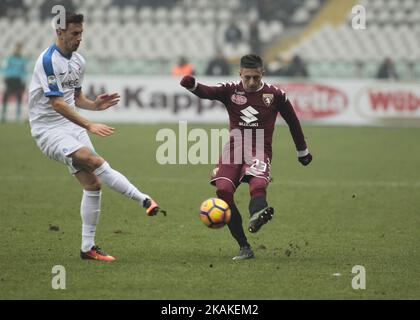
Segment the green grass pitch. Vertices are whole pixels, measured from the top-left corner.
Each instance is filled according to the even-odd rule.
[[[147,217],[137,204],[104,187],[100,222],[95,242],[119,260],[110,264],[81,260],[79,256],[81,223],[79,210],[82,191],[75,179],[69,175],[64,166],[43,156],[31,139],[28,124],[0,124],[0,299],[420,299],[420,167],[419,128],[348,128],[303,126],[314,160],[310,166],[304,168],[297,161],[291,137],[286,127],[277,127],[274,136],[272,172],[275,181],[269,186],[268,201],[276,209],[274,219],[254,235],[247,233],[256,255],[254,260],[235,262],[230,259],[239,251],[227,228],[212,230],[205,227],[198,219],[198,207],[204,199],[215,196],[215,189],[207,183],[213,165],[160,165],[156,163],[155,152],[160,143],[155,140],[156,132],[167,125],[115,125],[117,130],[114,136],[107,138],[92,137],[93,142],[98,152],[142,190],[153,196],[168,212],[168,216]],[[60,264],[66,268],[66,290],[52,290],[52,267]],[[352,289],[352,267],[360,264],[366,269],[366,289]],[[235,195],[246,226],[248,219],[247,209],[249,198],[247,185],[242,185]],[[51,225],[60,227],[58,231],[49,230]]]

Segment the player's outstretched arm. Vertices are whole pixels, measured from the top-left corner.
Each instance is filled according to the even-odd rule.
[[[81,90],[75,92],[75,102],[77,107],[88,110],[96,111],[100,111],[105,110],[118,104],[120,100],[120,96],[118,93],[106,94],[108,93],[98,95],[94,101],[89,99],[85,96]]]
[[[303,131],[301,127],[300,122],[289,100],[286,99],[285,104],[284,102],[279,110],[281,115],[284,119],[288,125],[296,147],[297,151],[298,160],[302,165],[307,166],[312,160],[312,156],[307,147],[304,137]]]
[[[112,135],[115,129],[104,124],[93,123],[81,116],[68,105],[62,97],[49,97],[53,109],[64,117],[76,124],[86,129],[90,132],[104,137],[107,136]]]
[[[186,75],[188,76],[184,76],[180,82],[180,85],[193,93],[197,96],[204,99],[215,100],[223,101],[225,92],[225,88],[221,86],[207,86],[197,82],[193,76]]]
[[[181,83],[179,84],[188,90],[193,92],[196,90],[198,83],[194,77],[192,76],[186,75],[188,76],[184,76],[180,82]]]

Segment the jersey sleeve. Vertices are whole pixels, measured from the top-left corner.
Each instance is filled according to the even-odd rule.
[[[54,63],[52,53],[48,52],[38,61],[36,67],[37,77],[46,97],[60,97],[64,96],[62,86],[58,76],[59,74],[59,68]]]
[[[226,83],[220,83],[216,86],[207,86],[200,83],[197,83],[197,87],[191,92],[193,93],[199,97],[205,99],[213,100],[217,100],[223,103],[227,102],[226,101],[226,97],[228,96],[229,89]]]
[[[282,117],[286,122],[288,126],[296,147],[296,151],[302,151],[307,149],[307,144],[306,144],[302,128],[299,120],[290,101],[282,90],[278,89],[277,92],[277,107],[276,105],[278,111]]]

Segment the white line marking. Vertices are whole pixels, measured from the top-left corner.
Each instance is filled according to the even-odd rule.
[[[295,186],[302,187],[307,187],[311,188],[316,187],[322,188],[337,187],[366,187],[371,188],[375,187],[392,188],[420,188],[420,181],[416,182],[402,181],[381,181],[383,180],[375,181],[333,181],[323,180],[319,181],[307,180],[282,180],[278,178],[271,182],[275,185]],[[183,177],[184,178],[164,177],[143,177],[140,175],[132,176],[128,176],[129,180],[144,182],[160,182],[176,184],[176,183],[189,184],[206,184],[208,181],[207,176],[198,178],[195,176],[190,179]],[[39,183],[39,182],[60,181],[69,181],[73,178],[70,176],[65,176],[65,172],[62,176],[38,176],[40,177],[12,175],[14,176],[0,176],[0,181],[4,182],[11,181],[31,181]]]

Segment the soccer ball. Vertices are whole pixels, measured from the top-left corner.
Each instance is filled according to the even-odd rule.
[[[217,198],[211,198],[206,200],[201,204],[200,211],[200,216],[199,214],[200,219],[207,227],[215,229],[221,228],[229,222],[231,218],[231,211],[228,204],[224,200]]]

